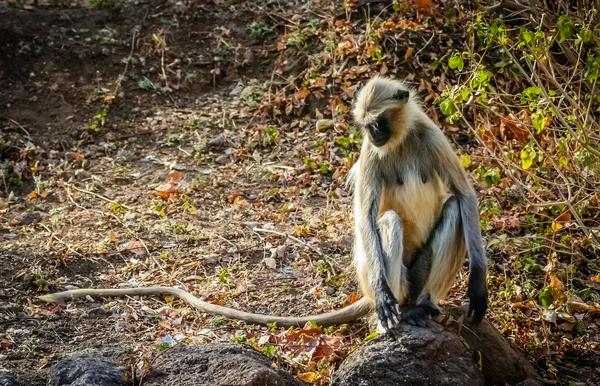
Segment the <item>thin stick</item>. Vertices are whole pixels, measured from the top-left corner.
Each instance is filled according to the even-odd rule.
[[[124,208],[129,210],[133,209],[117,201],[101,195],[84,189],[79,188],[74,185],[69,184],[65,184],[68,186],[66,187],[72,188],[80,192],[85,193],[91,195],[108,202],[115,204],[119,204]]]
[[[80,253],[75,250],[62,240],[54,234],[54,232],[49,229],[45,224],[41,223],[38,225],[40,225],[46,229],[50,234],[50,238],[52,239],[53,238],[63,245],[71,252],[81,257],[84,257],[84,255]]]
[[[7,120],[8,120],[19,127],[20,129],[24,131],[27,137],[28,141],[32,141],[31,136],[27,130],[18,122],[8,117],[3,117]]]
[[[432,35],[428,41],[426,43],[414,56],[415,57],[417,57],[431,42],[436,34],[435,31],[432,34]]]

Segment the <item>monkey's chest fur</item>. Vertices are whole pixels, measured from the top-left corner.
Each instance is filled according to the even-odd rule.
[[[417,249],[425,243],[436,222],[440,215],[444,203],[450,195],[446,186],[438,175],[434,173],[425,176],[417,167],[400,170],[395,169],[385,172],[383,189],[379,209],[379,216],[389,210],[395,211],[402,221],[404,230],[403,237],[404,255],[408,264]]]

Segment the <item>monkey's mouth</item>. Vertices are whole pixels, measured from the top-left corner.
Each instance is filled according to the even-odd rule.
[[[384,145],[388,142],[391,137],[391,132],[388,131],[374,130],[370,128],[366,131],[368,131],[369,138],[373,145],[377,147],[380,147]]]

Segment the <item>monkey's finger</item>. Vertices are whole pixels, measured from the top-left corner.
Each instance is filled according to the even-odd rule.
[[[474,303],[471,301],[469,304],[469,308],[467,314],[468,317],[470,318],[472,316],[474,309]]]
[[[418,326],[421,327],[427,327],[428,325],[428,321],[426,319],[419,316],[418,315],[415,319]]]

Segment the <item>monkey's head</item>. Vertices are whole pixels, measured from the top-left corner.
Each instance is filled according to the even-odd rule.
[[[371,143],[378,148],[385,145],[401,141],[410,125],[408,112],[416,103],[413,99],[411,91],[401,82],[388,78],[374,77],[359,91],[355,95],[355,106],[353,113],[355,122],[366,132]]]

